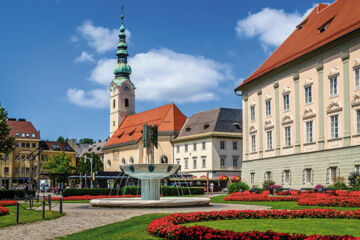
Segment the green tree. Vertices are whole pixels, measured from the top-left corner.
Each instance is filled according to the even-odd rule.
[[[7,121],[7,114],[8,114],[4,107],[1,106],[1,102],[0,105],[0,161],[4,159],[4,156],[14,150],[15,140],[15,138],[10,136],[10,132],[11,128],[8,126]]]
[[[93,139],[89,138],[84,138],[79,140],[79,144],[93,144],[94,143]]]
[[[67,138],[65,138],[61,136],[60,135],[57,139],[57,142],[62,143],[68,143],[69,139]]]
[[[92,158],[93,160],[93,172],[102,171],[104,170],[103,162],[101,160],[99,156],[94,153],[86,153],[80,160],[78,163],[77,170],[78,173],[91,173],[91,162],[89,158]]]
[[[71,157],[65,154],[65,152],[62,152],[58,154],[51,158],[47,158],[47,160],[42,166],[42,168],[45,173],[58,174],[69,174],[75,169],[72,165]],[[60,176],[56,177],[52,177],[52,179],[58,181],[62,181],[66,180],[66,176],[61,177]]]

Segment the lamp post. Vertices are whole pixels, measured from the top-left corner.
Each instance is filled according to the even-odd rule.
[[[92,158],[85,156],[84,155],[85,158],[90,160],[91,166],[91,174],[90,181],[91,179],[90,188],[93,188],[93,178],[92,180],[93,176],[93,158]],[[85,180],[86,182],[86,179]]]

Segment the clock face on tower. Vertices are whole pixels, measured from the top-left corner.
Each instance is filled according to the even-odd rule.
[[[126,92],[130,92],[130,87],[128,85],[124,85],[123,87],[123,91]]]

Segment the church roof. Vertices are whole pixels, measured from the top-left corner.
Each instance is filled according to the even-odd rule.
[[[172,103],[167,105],[156,108],[135,114],[127,116],[124,120],[119,127],[111,137],[103,149],[111,148],[123,145],[134,144],[138,142],[142,137],[142,128],[145,123],[152,126],[158,125],[159,134],[168,132],[169,134],[180,131],[183,125],[186,120],[186,116],[180,111],[176,105]]]
[[[333,41],[342,37],[347,34],[359,29],[360,25],[360,16],[359,12],[360,6],[360,1],[356,0],[338,0],[330,5],[324,4],[318,4],[312,11],[297,27],[293,32],[275,51],[259,68],[238,86],[235,90],[240,90],[243,86],[267,73],[284,65],[300,57]]]

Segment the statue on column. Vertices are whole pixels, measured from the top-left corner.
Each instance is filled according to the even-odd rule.
[[[156,125],[152,126],[145,124],[143,126],[142,136],[144,149],[145,147],[146,149],[146,163],[154,163],[154,148],[158,148],[158,126]]]

